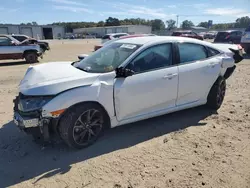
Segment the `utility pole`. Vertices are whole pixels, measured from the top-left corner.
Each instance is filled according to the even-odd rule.
[[[177,15],[177,25],[176,23],[177,27],[178,29],[178,25],[179,15]]]

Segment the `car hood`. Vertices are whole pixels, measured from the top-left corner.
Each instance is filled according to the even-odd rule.
[[[90,85],[99,77],[100,73],[89,73],[78,69],[71,65],[73,62],[51,62],[49,63],[45,63],[33,66],[30,66],[26,72],[24,77],[22,81],[20,82],[19,86],[19,90],[22,94],[35,96],[38,95],[55,95],[66,90],[78,87]]]

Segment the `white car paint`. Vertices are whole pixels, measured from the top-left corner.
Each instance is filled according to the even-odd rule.
[[[50,113],[62,109],[66,109],[78,103],[91,101],[97,102],[105,108],[111,120],[111,127],[141,120],[180,110],[205,104],[209,90],[217,78],[225,74],[226,68],[234,66],[234,60],[229,56],[227,51],[220,48],[213,44],[195,39],[179,37],[161,37],[156,36],[152,37],[144,37],[123,39],[115,42],[119,42],[143,45],[119,66],[125,66],[142,51],[151,46],[165,43],[176,42],[184,42],[200,44],[216,49],[222,53],[215,56],[204,60],[182,65],[178,65],[134,75],[126,78],[117,78],[114,71],[106,73],[89,73],[79,70],[72,66],[70,62],[58,62],[42,64],[30,67],[25,75],[24,79],[20,82],[19,90],[22,94],[34,96],[49,95],[56,95],[52,100],[42,107],[42,117],[55,117]],[[221,66],[226,62],[228,66]]]

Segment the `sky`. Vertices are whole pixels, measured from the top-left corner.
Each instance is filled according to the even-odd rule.
[[[171,0],[173,1],[167,0],[9,0],[7,1],[1,0],[0,7],[0,23],[6,23],[17,24],[35,21],[39,24],[49,24],[55,22],[92,21],[96,22],[101,20],[105,21],[109,17],[115,17],[120,19],[131,18],[158,19],[162,19],[164,22],[169,19],[176,19],[179,14],[179,24],[186,19],[193,21],[194,25],[204,21],[213,20],[213,23],[221,23],[234,22],[239,17],[246,16],[250,16],[250,0]]]

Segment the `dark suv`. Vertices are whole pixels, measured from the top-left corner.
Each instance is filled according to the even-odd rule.
[[[240,44],[242,35],[242,31],[238,31],[235,30],[231,31],[222,31],[218,32],[214,40],[215,43],[225,43]]]

